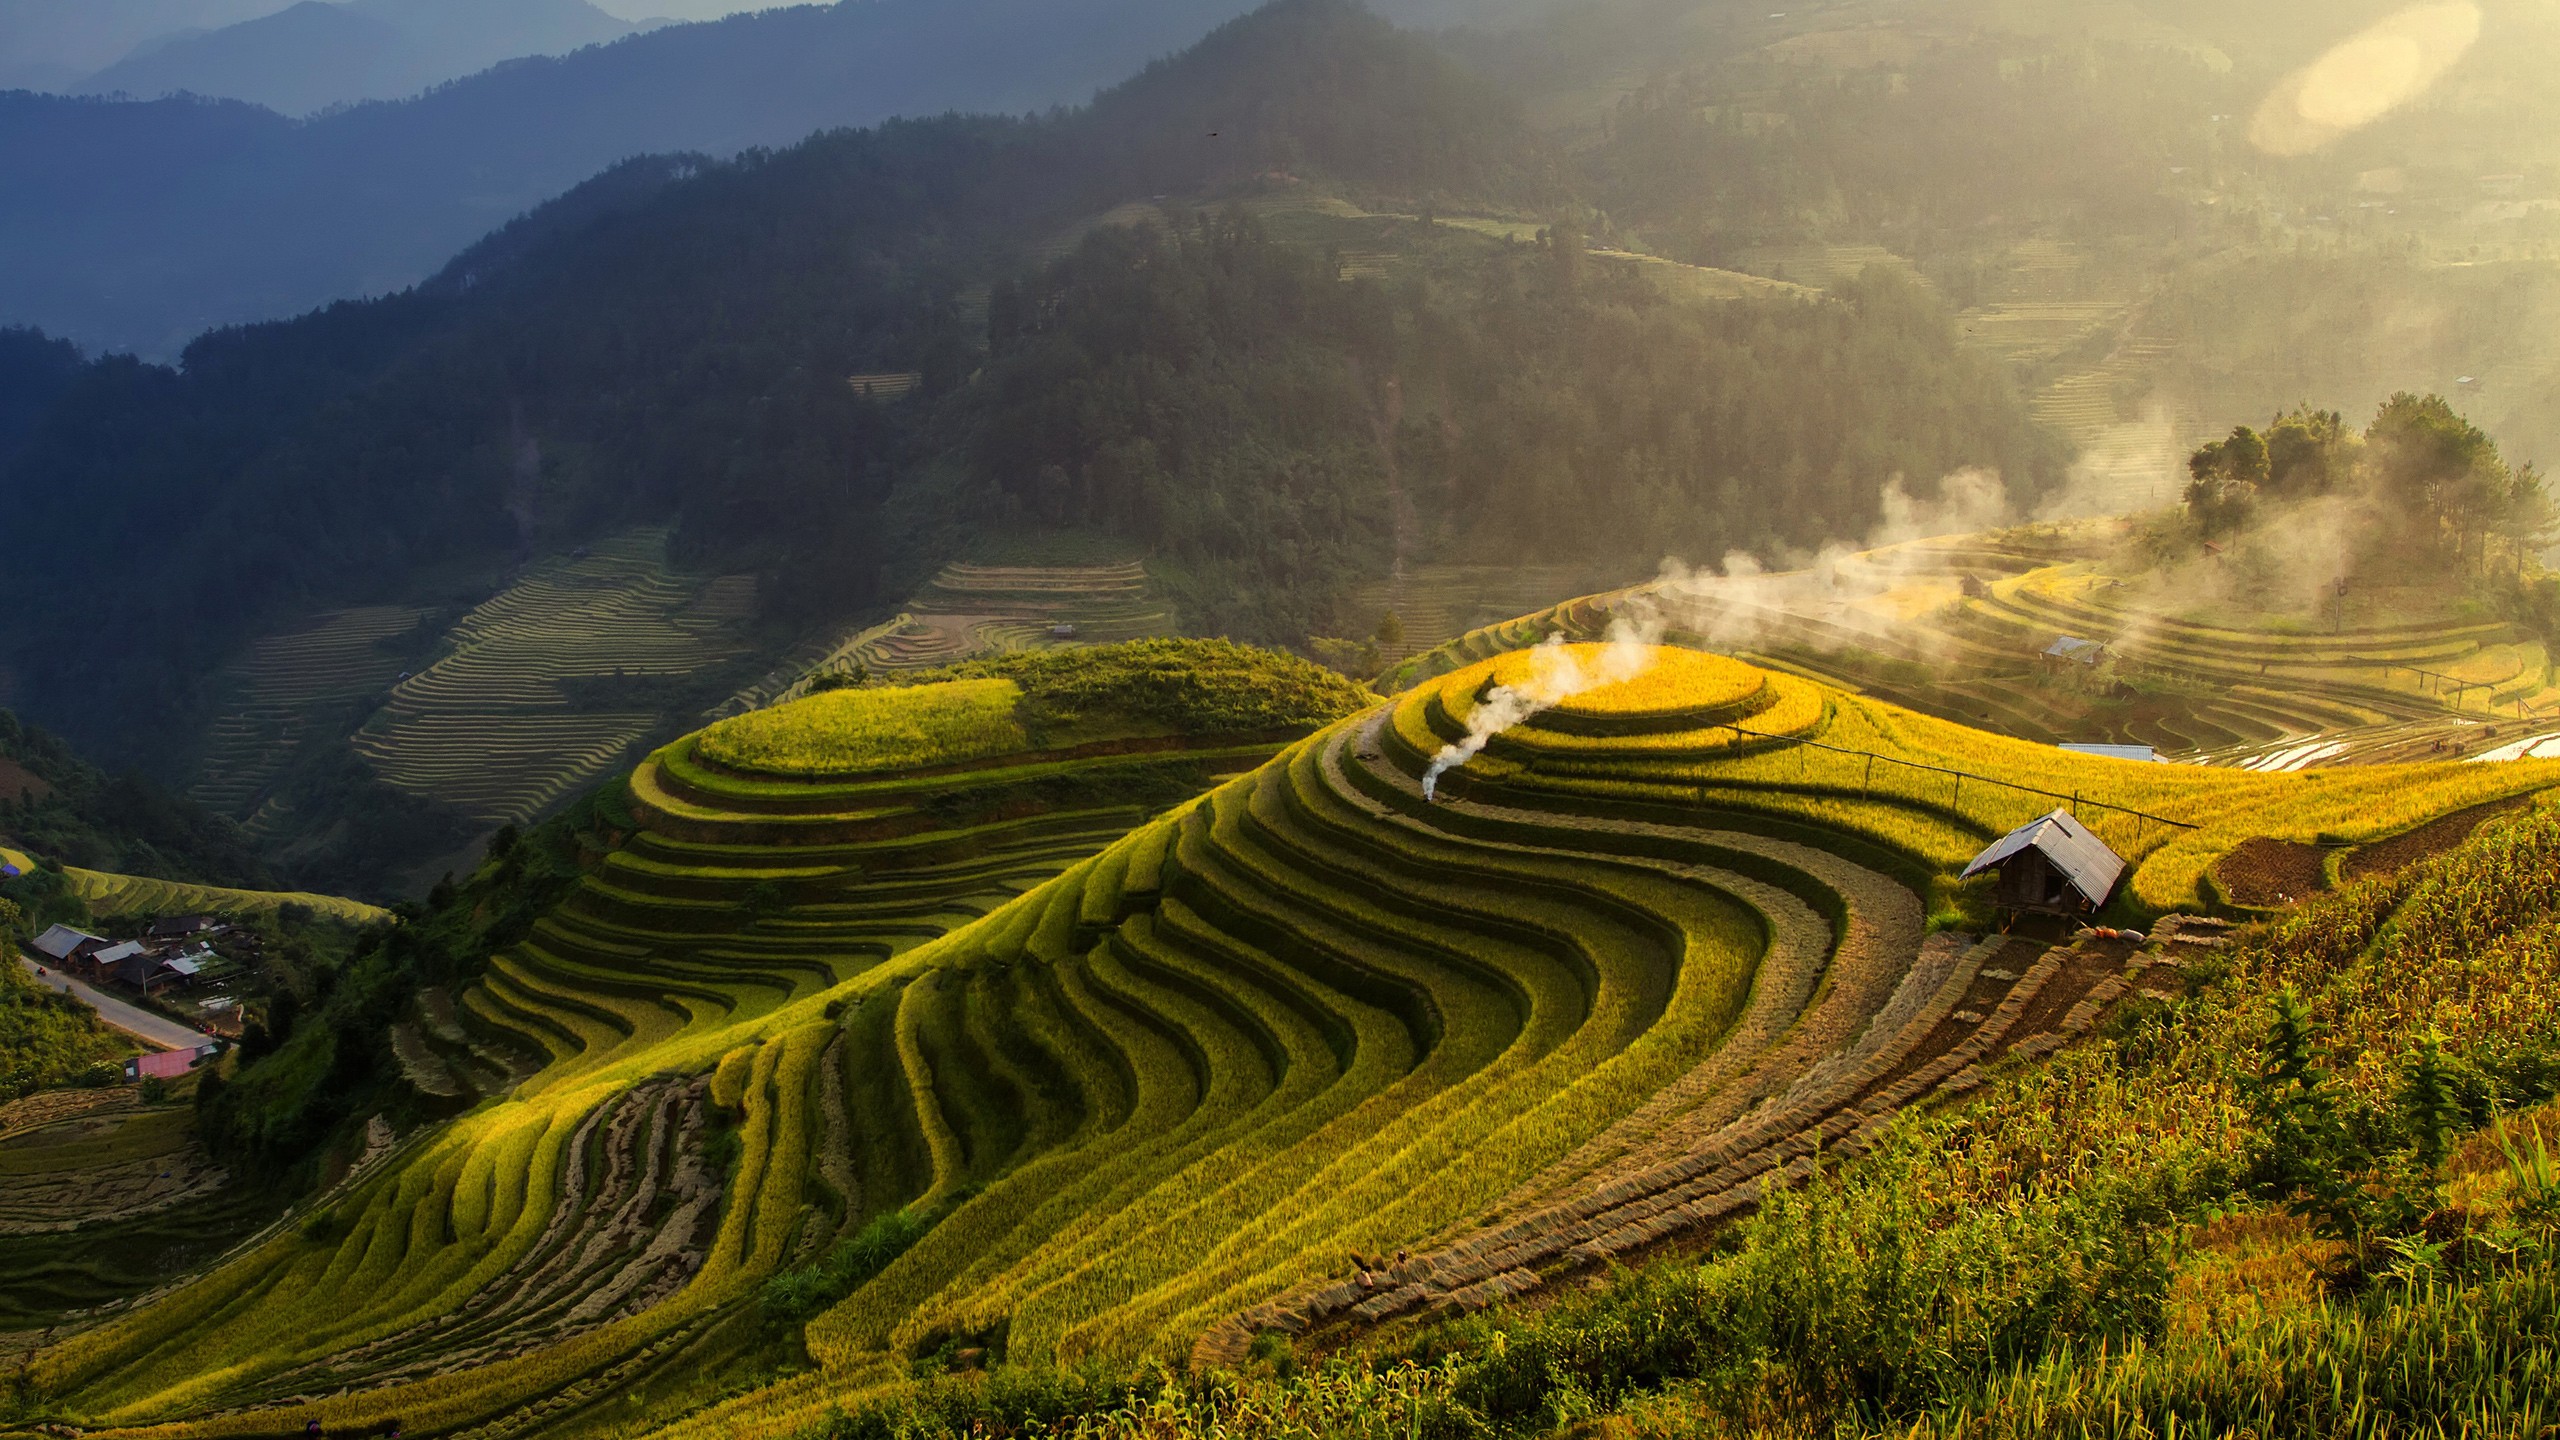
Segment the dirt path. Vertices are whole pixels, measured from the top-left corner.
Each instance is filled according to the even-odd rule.
[[[40,968],[36,962],[21,955],[19,962],[39,983],[88,1004],[104,1023],[160,1050],[191,1049],[205,1043],[208,1037],[179,1023],[127,1003],[52,969],[39,974]]]

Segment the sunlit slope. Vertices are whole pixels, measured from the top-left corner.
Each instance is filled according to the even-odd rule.
[[[272,918],[279,910],[300,909],[325,919],[359,927],[389,921],[391,913],[381,907],[340,897],[307,892],[253,891],[64,867],[65,887],[99,916],[165,916],[192,912]]]
[[[2214,575],[2183,584],[2097,560],[2123,539],[2117,524],[2103,522],[1914,541],[1824,559],[1816,569],[1760,576],[1671,580],[1593,597],[1469,635],[1406,663],[1380,683],[1391,690],[1554,633],[1590,639],[1629,606],[1660,617],[1680,642],[1740,653],[1934,715],[2031,741],[2140,743],[2181,759],[2270,767],[2419,760],[2475,752],[2528,726],[2548,731],[2559,700],[2546,647],[2529,630],[2437,592],[2389,591],[2351,596],[2352,614],[2284,617],[2207,603]],[[2091,672],[2043,654],[2063,636],[2105,644],[2108,665]]]
[[[634,782],[644,833],[490,979],[491,997],[548,1014],[558,1058],[513,1097],[409,1143],[307,1228],[133,1318],[45,1354],[36,1373],[73,1415],[115,1427],[184,1421],[184,1433],[269,1433],[315,1414],[334,1427],[399,1418],[415,1434],[533,1405],[525,1431],[598,1425],[606,1398],[629,1423],[713,1399],[682,1380],[733,1338],[764,1277],[808,1264],[873,1217],[901,1210],[931,1228],[807,1325],[815,1371],[676,1422],[684,1435],[790,1434],[858,1396],[954,1360],[1237,1359],[1253,1334],[1485,1303],[1732,1211],[1910,1105],[1965,1090],[2002,1054],[2042,1054],[2087,1027],[2148,959],[2116,939],[2046,945],[1930,928],[1980,914],[1951,874],[1997,831],[2079,797],[2079,812],[2138,863],[2124,907],[2137,914],[2199,905],[2202,866],[2247,836],[2367,838],[2467,805],[2560,782],[2560,764],[2379,769],[2333,778],[2087,760],[1935,721],[1804,679],[1689,650],[1643,648],[1631,676],[1562,697],[1423,794],[1424,775],[1490,704],[1554,657],[1515,655],[1465,668],[1316,734],[942,938],[861,953],[855,930],[811,938],[901,879],[865,854],[918,814],[919,775],[746,775],[712,757],[788,750],[774,734],[710,734],[656,757]],[[947,722],[962,737],[989,722],[984,689],[957,689]],[[281,1411],[213,1412],[325,1392]]]
[[[931,1188],[934,1171],[894,1035],[843,1002],[904,973],[890,958],[976,920],[1190,795],[1358,702],[1350,685],[1300,662],[1207,642],[1163,642],[1044,658],[1010,678],[823,695],[667,746],[632,778],[628,834],[573,895],[450,1006],[415,1018],[401,1057],[419,1088],[446,1094],[505,1090],[504,1053],[533,1052],[540,1073],[453,1123],[407,1136],[309,1222],[133,1317],[55,1348],[42,1363],[74,1412],[108,1424],[191,1420],[200,1433],[259,1432],[277,1413],[216,1414],[360,1388],[321,1407],[331,1426],[395,1414],[416,1433],[537,1402],[558,1410],[655,1373],[673,1355],[729,1354],[742,1341],[720,1329],[761,1279]],[[975,698],[992,684],[1016,693],[1011,749],[873,747],[833,774],[814,762],[835,710],[874,710],[875,732],[947,734],[933,716],[986,716]],[[789,754],[799,733],[798,765],[760,770],[712,758],[762,746]],[[957,1031],[926,1043],[978,1045]]]

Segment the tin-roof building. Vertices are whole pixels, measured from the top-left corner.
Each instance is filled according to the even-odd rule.
[[[2071,663],[2094,668],[2107,658],[2107,648],[2105,643],[2066,635],[2059,637],[2042,652],[2041,658],[2054,663]]]
[[[1995,904],[2014,911],[2073,916],[2095,913],[2111,899],[2128,868],[2127,863],[2065,810],[2058,809],[2004,836],[1974,859],[1963,873],[1966,880],[1984,872],[1998,872]]]
[[[32,940],[30,949],[58,963],[68,963],[73,959],[107,947],[109,943],[102,938],[57,923]]]
[[[2159,763],[2159,756],[2154,746],[2139,744],[2092,743],[2061,743],[2057,748],[2067,753],[2147,763]]]

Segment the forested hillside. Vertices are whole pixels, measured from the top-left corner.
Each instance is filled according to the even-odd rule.
[[[1924,494],[1950,470],[1995,467],[2023,498],[2059,468],[1994,368],[1962,351],[1937,300],[1885,273],[1835,296],[1699,302],[1589,254],[1572,224],[1511,240],[1452,225],[1387,219],[1414,258],[1392,279],[1352,277],[1331,248],[1275,234],[1252,213],[1315,187],[1376,202],[1562,204],[1561,162],[1492,87],[1341,0],[1286,0],[1066,116],[901,123],[739,161],[635,161],[468,252],[417,292],[203,338],[176,372],[115,358],[91,366],[1,477],[29,599],[12,654],[23,702],[109,755],[170,761],[205,714],[210,669],[261,629],[322,608],[410,600],[422,575],[558,552],[616,525],[673,520],[685,564],[763,574],[763,623],[782,636],[895,599],[975,538],[1012,527],[1083,527],[1136,540],[1157,556],[1187,627],[1282,644],[1337,630],[1346,591],[1406,553],[1599,560],[1649,570],[1666,548],[1698,555],[1865,531],[1892,476]],[[93,553],[37,537],[187,533],[143,587],[72,586]],[[1163,195],[1140,224],[1103,226],[1045,266],[1025,253],[1114,204]],[[846,375],[915,372],[915,390],[888,402],[853,392]]]
[[[245,887],[268,886],[270,874],[240,829],[138,774],[110,775],[85,762],[60,739],[0,709],[0,839],[61,864],[146,877]]]

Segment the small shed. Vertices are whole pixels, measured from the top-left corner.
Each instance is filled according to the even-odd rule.
[[[2059,637],[2041,653],[2041,658],[2049,664],[2074,664],[2087,668],[2095,668],[2107,658],[2107,646],[2102,642],[2064,635]]]
[[[1994,903],[2008,910],[2068,916],[2086,915],[2101,909],[2111,898],[2128,868],[2126,862],[2065,810],[2058,809],[2010,833],[1977,856],[1963,873],[1966,880],[1990,870],[1999,874]]]

